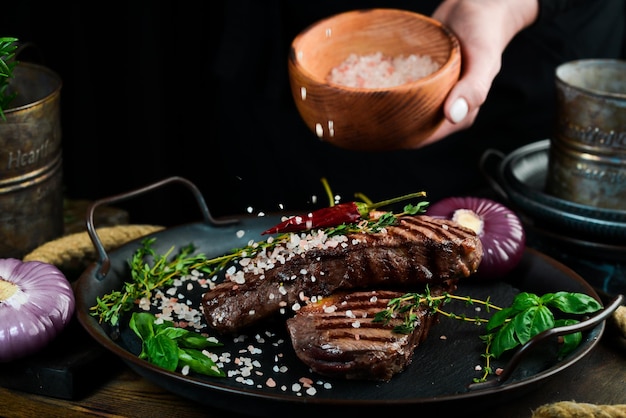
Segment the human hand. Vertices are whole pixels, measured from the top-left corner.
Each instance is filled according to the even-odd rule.
[[[469,128],[473,123],[490,90],[492,82],[500,70],[503,51],[514,36],[535,21],[539,11],[538,0],[444,0],[432,15],[455,33],[459,39],[462,55],[462,68],[460,78],[450,92],[444,104],[445,120],[435,133],[428,139],[416,147],[420,147],[437,141],[455,132]]]

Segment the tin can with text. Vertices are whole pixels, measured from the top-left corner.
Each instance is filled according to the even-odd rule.
[[[551,141],[546,189],[551,194],[563,199],[595,207],[624,210],[626,206],[626,61],[611,59],[588,59],[564,63],[556,69],[557,100],[555,134]]]

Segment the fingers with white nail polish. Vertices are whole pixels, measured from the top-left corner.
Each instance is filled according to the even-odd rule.
[[[467,101],[463,98],[458,98],[452,105],[450,109],[450,115],[452,123],[458,123],[462,121],[467,115],[469,109]]]

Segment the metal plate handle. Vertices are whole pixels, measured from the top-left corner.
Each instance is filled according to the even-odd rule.
[[[96,231],[94,224],[94,213],[97,207],[126,200],[160,188],[173,183],[179,183],[185,186],[191,191],[195,198],[203,216],[204,223],[215,225],[226,225],[239,222],[235,219],[221,220],[214,219],[210,213],[205,200],[199,189],[190,181],[182,177],[174,176],[127,192],[94,201],[88,208],[86,223],[88,233],[93,244],[98,254],[100,264],[95,277],[100,280],[105,277],[110,268],[110,259]]]
[[[536,346],[545,340],[551,337],[556,337],[586,330],[594,327],[609,317],[623,302],[624,296],[620,294],[615,297],[610,304],[601,311],[588,319],[580,322],[576,324],[548,329],[538,334],[525,343],[512,357],[504,368],[503,373],[494,379],[469,385],[469,390],[475,390],[497,386],[506,381],[512,374],[529,352]]]

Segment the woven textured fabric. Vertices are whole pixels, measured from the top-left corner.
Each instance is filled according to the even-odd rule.
[[[23,257],[23,261],[40,261],[55,265],[63,272],[84,270],[89,264],[97,259],[96,249],[86,231],[71,234],[48,242],[38,247]],[[135,225],[131,224],[97,228],[96,231],[105,250],[110,251],[126,243],[163,229],[165,227],[153,225]]]

